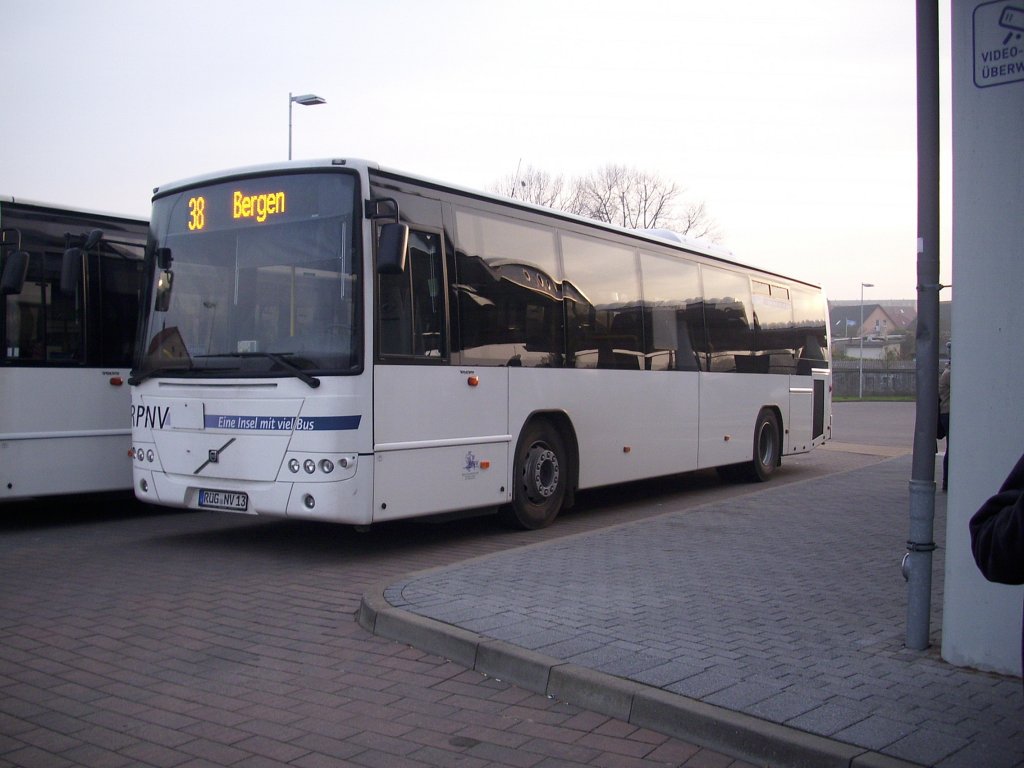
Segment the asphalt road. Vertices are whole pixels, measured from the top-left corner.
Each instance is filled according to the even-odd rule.
[[[833,404],[833,438],[836,442],[912,448],[916,417],[916,402],[892,402],[848,401]]]

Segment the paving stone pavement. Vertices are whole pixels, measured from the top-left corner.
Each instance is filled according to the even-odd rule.
[[[733,757],[491,678],[437,655],[369,634],[353,620],[362,595],[378,580],[517,546],[532,539],[485,518],[445,526],[408,522],[360,533],[343,526],[145,509],[121,501],[83,509],[89,502],[73,499],[3,507],[0,519],[0,768],[123,768],[158,766],[169,768],[337,768],[357,766],[396,768],[546,768],[580,766],[612,768],[752,768]],[[582,518],[536,534],[553,538],[591,520]]]
[[[572,536],[421,573],[385,585],[365,595],[363,623],[387,634],[466,656],[470,666],[505,670],[508,679],[549,694],[558,671],[576,675],[578,696],[588,705],[618,712],[627,720],[653,690],[667,709],[663,725],[687,733],[688,712],[707,726],[710,739],[729,751],[729,731],[746,733],[731,748],[756,763],[757,753],[779,755],[780,762],[817,764],[813,753],[785,751],[805,739],[845,765],[919,764],[947,768],[995,768],[1024,765],[1024,704],[1020,679],[949,666],[939,658],[946,496],[936,495],[936,555],[933,562],[932,647],[924,653],[904,649],[906,585],[898,570],[906,537],[911,456],[903,455],[871,466],[763,491],[600,531]]]

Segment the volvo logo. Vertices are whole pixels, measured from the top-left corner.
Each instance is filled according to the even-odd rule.
[[[194,474],[198,474],[211,464],[219,463],[219,459],[224,450],[228,448],[231,444],[235,442],[236,438],[231,438],[222,446],[218,449],[212,449],[208,450],[208,459],[194,471]]]

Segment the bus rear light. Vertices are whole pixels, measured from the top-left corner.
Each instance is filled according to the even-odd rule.
[[[321,459],[319,466],[322,472],[329,474],[334,471],[335,467],[334,462],[329,459]]]
[[[148,493],[149,488],[147,480],[144,478],[139,481],[139,488],[142,493]]]
[[[288,465],[289,470],[293,473],[298,473],[300,469],[300,463],[297,458],[293,458],[289,460]]]
[[[147,461],[151,463],[155,461],[155,454],[153,450],[149,449],[146,453],[146,457]]]
[[[311,459],[306,459],[304,463],[303,462],[303,467],[307,474],[313,474],[316,469],[316,463]]]
[[[491,464],[489,460],[481,460],[479,464],[479,465],[482,470],[486,470],[490,468],[490,464]]]
[[[303,497],[303,503],[306,508],[312,510],[315,506],[315,498],[310,494],[305,494]]]

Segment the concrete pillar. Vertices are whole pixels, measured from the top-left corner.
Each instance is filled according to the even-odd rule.
[[[968,520],[984,499],[993,494],[1024,449],[1024,167],[1024,14],[1021,1],[951,0],[951,19],[953,199],[953,292],[951,441],[942,655],[950,663],[1015,674],[1021,673],[1021,616],[1024,588],[989,584],[977,571],[970,550]]]

